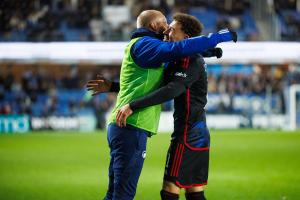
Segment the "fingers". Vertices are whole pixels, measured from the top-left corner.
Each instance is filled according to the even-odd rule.
[[[118,111],[116,116],[116,120],[117,126],[121,127],[125,127],[126,125],[126,121],[129,115],[125,114],[127,113],[121,110],[123,109],[119,110]]]
[[[87,85],[91,84],[95,84],[104,83],[104,80],[91,80],[87,82]]]
[[[92,94],[92,96],[94,96],[102,92],[97,91],[94,91]]]
[[[96,91],[98,91],[96,87],[94,86],[90,86],[88,87],[89,86],[86,87],[88,91],[98,92]]]
[[[89,88],[94,88],[98,86],[98,84],[87,84],[86,87]]]
[[[95,80],[97,81],[93,80],[92,80],[88,81],[88,83],[86,84],[86,88],[91,89],[96,88],[100,85],[98,84],[101,84],[105,82],[102,80]]]
[[[121,115],[122,115],[120,110],[119,109],[116,116],[116,120],[117,126],[122,127],[121,119]]]
[[[92,96],[96,96],[95,95],[100,93],[101,91],[100,92],[101,88],[100,89],[102,83],[103,85],[104,81],[105,80],[91,80],[87,83],[86,87],[88,91],[93,91],[93,92]]]
[[[126,126],[126,122],[128,115],[124,114],[123,117],[123,118],[122,122],[124,126]]]

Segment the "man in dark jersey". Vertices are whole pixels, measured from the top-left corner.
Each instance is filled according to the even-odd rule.
[[[206,127],[204,107],[206,103],[207,85],[207,80],[204,65],[204,61],[200,55],[190,56],[167,64],[165,72],[165,86],[146,96],[130,103],[121,108],[117,115],[117,123],[120,127],[126,125],[126,118],[135,110],[149,106],[159,104],[165,101],[175,98],[174,127],[174,131],[167,159],[163,190],[161,192],[162,199],[179,199],[180,188],[187,188],[186,199],[204,199],[203,189],[202,185],[205,185],[207,181],[208,166],[209,133]],[[167,33],[172,41],[178,41],[187,38],[197,36],[201,33],[202,28],[198,20],[188,15],[182,14],[174,15],[174,20]],[[98,81],[96,89],[93,85],[95,82],[91,83],[90,89],[94,90],[94,94],[107,91],[107,87],[112,91],[118,91],[118,83],[109,83],[103,79]],[[204,54],[212,55],[221,54],[220,49],[212,49]],[[98,85],[101,81],[102,84]]]
[[[126,105],[120,109],[117,115],[117,124],[123,127],[126,123],[126,119],[133,111],[149,106],[159,104],[174,98],[174,130],[167,156],[165,169],[163,189],[161,191],[161,196],[162,200],[174,200],[179,198],[180,188],[186,188],[186,200],[200,200],[205,199],[203,185],[207,184],[209,160],[209,150],[210,140],[209,131],[206,125],[205,110],[204,108],[207,102],[207,75],[205,69],[205,64],[202,55],[198,54],[193,56],[185,57],[167,64],[164,74],[164,80],[166,85],[153,92]],[[178,41],[190,37],[194,37],[200,35],[202,29],[199,21],[193,17],[185,14],[178,14],[173,17],[174,21],[170,25],[168,32],[170,41]],[[217,56],[220,57],[222,52]]]

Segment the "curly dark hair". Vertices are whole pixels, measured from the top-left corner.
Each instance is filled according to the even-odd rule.
[[[182,13],[177,13],[173,16],[173,20],[178,22],[181,24],[181,28],[183,32],[184,32],[191,37],[199,36],[201,33],[204,27],[202,23],[195,17],[194,16]]]

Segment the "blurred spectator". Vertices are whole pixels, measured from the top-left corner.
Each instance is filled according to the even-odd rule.
[[[297,9],[297,0],[274,0],[274,5],[276,13],[277,12],[280,25],[282,40],[291,41],[299,41],[300,35],[300,11],[298,7]]]
[[[0,110],[0,114],[7,115],[12,113],[12,110],[10,105],[8,104],[4,104]]]
[[[296,10],[297,6],[297,0],[274,0],[274,3],[275,9],[277,12],[284,9],[295,10]]]

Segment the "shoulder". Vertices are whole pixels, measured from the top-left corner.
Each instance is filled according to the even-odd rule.
[[[205,63],[205,62],[202,55],[200,54],[197,54],[190,56],[190,63],[193,63],[199,65],[204,65]]]
[[[133,45],[131,49],[131,52],[135,53],[139,53],[152,51],[157,48],[157,47],[161,45],[162,41],[158,39],[152,37],[146,36],[139,38]]]
[[[135,42],[136,45],[140,45],[153,44],[158,44],[162,42],[162,41],[156,38],[154,38],[149,36],[145,36],[140,38]]]

